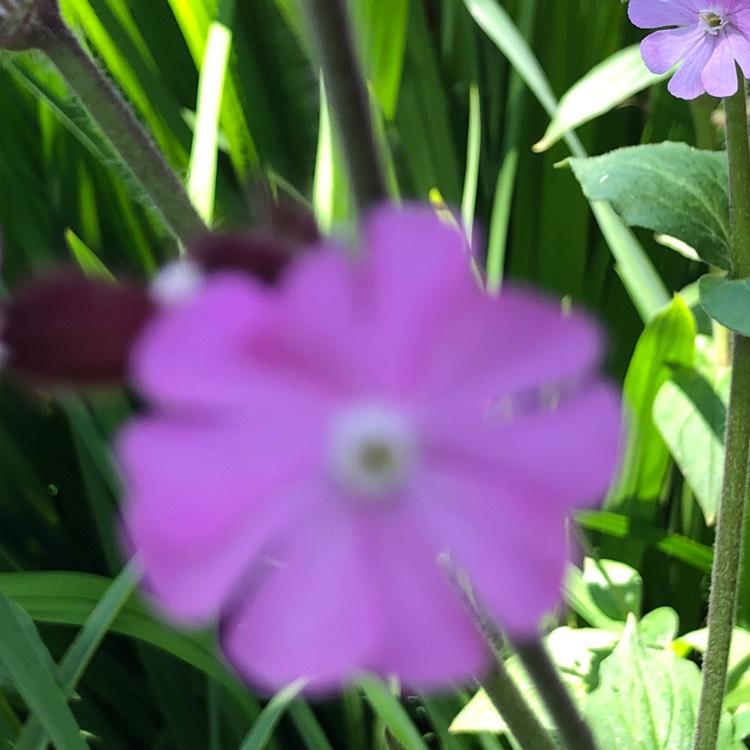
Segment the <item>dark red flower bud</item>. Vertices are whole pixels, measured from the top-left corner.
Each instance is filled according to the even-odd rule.
[[[155,307],[144,288],[132,285],[117,285],[101,279],[88,279],[70,270],[31,280],[16,293],[4,308],[2,341],[7,353],[9,367],[21,374],[49,383],[95,384],[125,379],[131,347],[136,337],[152,314]]]
[[[299,252],[298,248],[269,232],[255,230],[238,233],[205,236],[190,247],[190,259],[207,273],[211,273],[222,270],[235,270],[245,272],[268,284],[272,284],[276,282],[284,270]]]
[[[300,204],[287,201],[268,205],[265,214],[267,225],[279,236],[294,244],[303,246],[313,244],[320,240],[320,233],[313,213]]]
[[[249,274],[269,284],[275,283],[283,271],[294,258],[321,238],[313,214],[301,204],[286,199],[277,204],[263,189],[258,188],[253,201],[255,220],[254,229],[204,236],[190,246],[190,259],[207,273],[223,270],[238,270]]]

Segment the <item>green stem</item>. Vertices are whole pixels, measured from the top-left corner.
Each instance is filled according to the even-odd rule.
[[[472,600],[468,598],[463,590],[457,587],[456,591],[472,615],[475,622],[491,649],[495,657],[495,669],[478,681],[495,708],[502,717],[522,750],[558,750],[558,746],[532,709],[519,687],[506,668],[503,653],[505,649],[504,639],[492,622],[480,611]]]
[[[360,211],[387,197],[385,173],[377,144],[367,90],[354,43],[346,0],[302,0],[301,4],[306,16],[315,53],[321,66],[331,113],[342,151],[356,205]]]
[[[556,744],[530,707],[523,694],[505,666],[503,660],[498,657],[496,667],[492,674],[479,681],[486,694],[495,708],[502,717],[522,750],[558,750]]]
[[[56,20],[50,23],[41,47],[58,69],[89,115],[101,129],[119,156],[148,195],[151,203],[170,232],[184,244],[198,236],[206,233],[208,229],[193,205],[184,187],[152,139],[121,96],[110,83],[94,61],[83,48],[74,34],[57,14]]]
[[[556,667],[553,663],[545,646],[540,640],[517,642],[512,644],[525,669],[535,686],[557,728],[561,747],[567,750],[597,750],[597,745],[589,728],[580,714]]]
[[[712,121],[712,114],[715,107],[715,99],[706,94],[690,101],[690,107],[695,133],[695,146],[700,149],[707,150],[721,150],[721,145],[718,132],[716,127]]]
[[[732,370],[726,428],[724,474],[721,501],[717,523],[708,618],[708,641],[703,663],[703,680],[693,750],[715,750],[726,687],[727,666],[735,615],[743,533],[748,474],[748,451],[750,444],[750,339],[733,334]],[[740,75],[738,93],[725,100],[727,127],[727,148],[729,163],[731,239],[734,278],[750,278],[750,158],[744,80]]]

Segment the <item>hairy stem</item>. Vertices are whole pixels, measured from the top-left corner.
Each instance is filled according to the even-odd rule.
[[[502,717],[522,750],[558,750],[557,745],[532,710],[518,686],[509,673],[502,659],[498,658],[496,667],[491,674],[480,680],[480,684],[495,708]]]
[[[123,99],[58,15],[57,22],[50,25],[41,47],[58,69],[89,115],[102,131],[119,156],[148,196],[151,205],[169,231],[183,243],[209,231],[194,207],[184,187],[150,136]]]
[[[580,714],[558,671],[553,663],[545,646],[539,639],[534,641],[514,642],[513,647],[534,684],[557,728],[560,746],[566,750],[597,750],[597,746],[590,730]]]
[[[367,90],[356,51],[346,0],[302,0],[315,52],[321,67],[332,118],[342,151],[356,205],[360,211],[387,197],[385,174],[375,135]]]
[[[721,501],[717,523],[708,618],[708,642],[703,664],[703,679],[693,750],[715,750],[726,687],[727,667],[736,607],[738,582],[742,547],[748,472],[748,450],[750,443],[750,339],[734,333],[732,351],[732,371],[725,440],[725,462]],[[730,211],[733,278],[750,278],[750,160],[744,79],[740,76],[738,92],[725,100],[730,190]]]

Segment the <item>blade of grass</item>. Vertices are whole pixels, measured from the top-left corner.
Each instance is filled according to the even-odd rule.
[[[111,581],[105,577],[84,573],[32,572],[0,573],[0,591],[23,607],[35,621],[70,626],[82,626],[94,610]],[[124,605],[111,624],[111,631],[137,640],[163,650],[215,679],[235,698],[246,716],[255,717],[255,699],[219,659],[211,639],[204,633],[192,634],[174,629],[156,619],[142,603],[135,598]]]
[[[51,657],[38,633],[25,625],[22,609],[10,601],[0,589],[0,661],[11,677],[18,691],[51,738],[57,750],[88,750],[55,674],[50,669]]]
[[[204,220],[209,222],[213,219],[216,181],[218,133],[222,99],[232,41],[232,26],[235,8],[235,0],[221,0],[216,19],[210,26],[200,73],[195,129],[189,167],[188,190]]]
[[[467,144],[467,152],[461,211],[464,232],[471,245],[473,235],[478,181],[481,146],[481,106],[479,90],[476,84],[472,84],[469,93],[469,120]]]
[[[308,703],[301,699],[292,702],[289,708],[289,714],[305,744],[308,750],[334,750],[314,712],[311,708]]]
[[[58,681],[64,689],[75,690],[87,667],[105,636],[110,629],[113,621],[134,591],[138,581],[136,565],[131,561],[112,582],[86,621],[78,636],[61,660],[58,669]],[[46,750],[49,740],[47,733],[38,718],[32,714],[19,736],[15,745],[15,750]]]
[[[491,295],[499,291],[502,282],[512,202],[515,189],[519,157],[519,143],[522,124],[524,92],[524,82],[514,67],[509,80],[508,95],[504,116],[505,129],[503,147],[503,161],[497,177],[490,221],[486,263],[487,289]],[[531,38],[537,5],[536,0],[527,0],[522,6],[519,21],[519,32],[525,38]]]
[[[254,725],[241,744],[239,750],[264,750],[277,724],[304,687],[305,680],[297,680],[275,694],[263,710]]]
[[[418,729],[412,721],[398,699],[381,680],[371,676],[363,676],[358,680],[358,684],[376,714],[399,742],[403,744],[407,750],[428,750],[428,747]]]
[[[621,277],[635,306],[644,320],[648,320],[667,304],[670,298],[665,286],[645,252],[632,233],[608,203],[597,202],[590,205],[618,265]],[[464,0],[465,5],[475,20],[511,63],[551,118],[558,109],[558,103],[542,68],[527,43],[506,12],[496,0]],[[577,156],[587,156],[586,152],[577,136],[569,132],[563,136],[572,153]]]

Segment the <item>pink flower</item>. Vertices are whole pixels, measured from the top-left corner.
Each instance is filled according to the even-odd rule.
[[[682,60],[680,67],[668,84],[669,91],[679,98],[692,99],[704,93],[719,97],[730,96],[737,92],[738,83],[736,65],[740,66],[745,77],[750,77],[750,6],[746,0],[629,0],[628,11],[629,19],[639,28],[677,27],[660,30],[646,37],[641,44],[642,57],[648,69],[657,74],[664,74]]]
[[[134,352],[133,378],[154,409],[125,428],[117,446],[126,481],[125,533],[144,566],[149,588],[163,612],[187,624],[221,618],[223,649],[246,679],[271,690],[299,677],[309,677],[313,690],[329,690],[363,670],[398,674],[408,685],[429,689],[473,674],[486,664],[487,649],[446,575],[446,559],[468,574],[481,604],[509,633],[534,634],[540,616],[557,604],[566,557],[564,518],[574,506],[599,499],[611,479],[617,455],[619,424],[618,395],[598,378],[602,342],[595,326],[581,314],[561,315],[558,305],[527,292],[506,289],[498,300],[489,298],[475,284],[458,234],[442,224],[429,209],[382,207],[372,212],[361,230],[363,256],[348,255],[331,241],[294,262],[277,288],[265,288],[248,277],[227,273],[214,275],[193,298],[163,312],[152,322]]]

